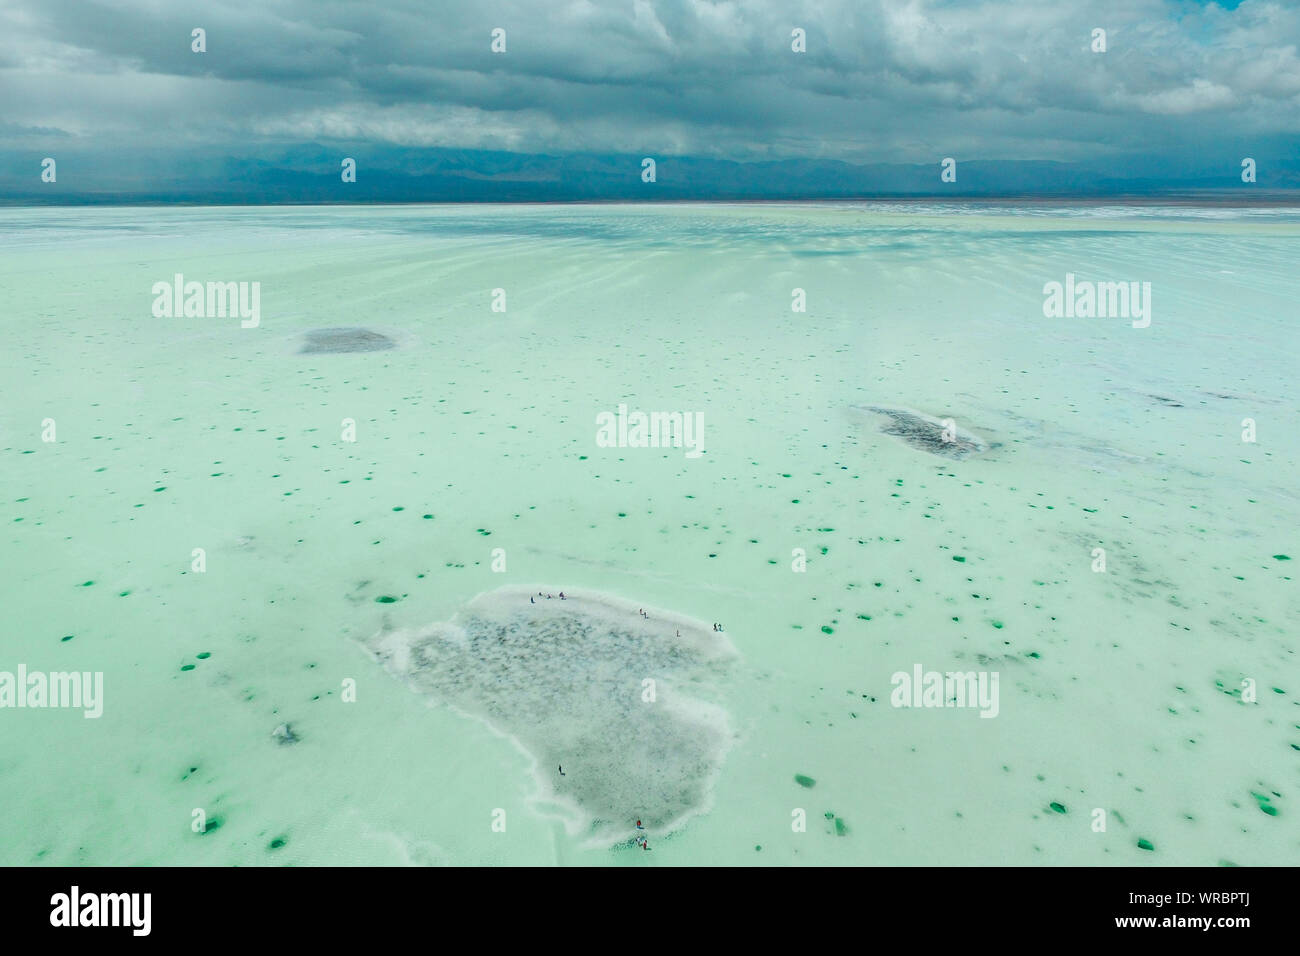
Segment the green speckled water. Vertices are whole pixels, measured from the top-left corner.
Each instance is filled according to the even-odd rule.
[[[1298,211],[845,205],[0,210],[2,671],[103,672],[103,713],[0,706],[0,864],[912,864],[1261,865],[1300,859],[1296,537],[1300,524]],[[550,630],[546,654],[483,657],[480,675],[459,643],[453,707],[446,676],[421,680],[418,660],[387,669],[367,651],[392,635],[452,642],[472,600],[510,602],[513,640],[529,643],[521,587],[574,595],[572,636]],[[1151,282],[1151,318],[1044,318],[1044,285],[1069,275],[1098,282]],[[597,415],[619,408],[700,414],[704,454],[597,443]],[[154,285],[185,280],[260,283],[260,320],[154,317]],[[969,707],[893,707],[894,675],[916,669],[1000,674],[996,717]],[[676,665],[669,627],[706,650],[718,622],[736,657],[709,674]],[[584,771],[623,752],[618,785],[595,812]],[[959,459],[901,434],[950,419],[962,441]],[[676,816],[637,832],[637,783]],[[561,767],[540,763],[528,715],[544,715]],[[561,692],[580,677],[619,701]]]

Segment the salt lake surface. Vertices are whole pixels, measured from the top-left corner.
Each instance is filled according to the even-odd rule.
[[[913,864],[1260,865],[1299,859],[1300,675],[1297,630],[1299,210],[834,203],[765,205],[0,209],[0,571],[4,575],[0,671],[103,673],[102,712],[0,705],[0,864]],[[1148,316],[1045,316],[1046,284],[1149,283]],[[155,302],[179,273],[185,282],[258,283],[257,315],[167,315]],[[598,419],[621,408],[696,422],[696,450],[598,439]],[[898,696],[896,674],[971,673],[997,689],[996,706]]]

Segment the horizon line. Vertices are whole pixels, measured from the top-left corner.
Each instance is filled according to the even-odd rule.
[[[1238,189],[1228,188],[1170,193],[987,193],[952,195],[940,193],[827,196],[605,199],[601,198],[516,200],[450,199],[385,199],[309,201],[184,200],[114,198],[98,201],[83,195],[45,200],[0,196],[0,208],[87,208],[132,207],[231,208],[411,206],[601,206],[626,205],[787,205],[791,204],[918,203],[1077,205],[1104,205],[1269,208],[1300,207],[1300,188],[1270,190],[1249,198]]]

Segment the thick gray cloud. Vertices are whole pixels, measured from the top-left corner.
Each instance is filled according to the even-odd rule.
[[[0,10],[0,126],[10,147],[118,149],[155,143],[251,155],[261,147],[308,142],[501,149],[524,152],[647,152],[735,159],[818,157],[860,162],[933,162],[936,156],[1066,161],[1296,136],[1300,111],[1300,5],[1246,0],[1237,9],[1175,0],[989,0],[983,3],[930,0],[743,0],[501,0],[468,3],[227,0],[219,4],[131,0],[9,0]],[[190,30],[206,29],[208,52],[190,52]],[[1093,27],[1107,29],[1107,53],[1089,50]],[[489,51],[494,27],[507,30],[507,53]],[[807,32],[807,53],[791,52],[791,29]]]

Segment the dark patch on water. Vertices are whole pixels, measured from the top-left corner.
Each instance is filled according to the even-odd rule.
[[[1185,406],[1182,403],[1178,402],[1174,399],[1148,393],[1146,396],[1167,407],[1175,407],[1180,408]]]
[[[397,348],[396,343],[385,335],[363,328],[333,328],[312,330],[305,334],[306,340],[299,352],[301,354],[370,352]]]
[[[299,742],[301,738],[295,734],[288,722],[280,725],[273,731],[272,735],[280,745],[290,745]]]
[[[912,447],[938,456],[956,460],[962,460],[999,446],[987,442],[975,435],[955,426],[946,430],[943,420],[901,408],[881,406],[866,406],[859,410],[885,417],[888,422],[879,430],[883,433],[900,439]]]
[[[1278,809],[1272,805],[1270,796],[1255,791],[1251,791],[1251,795],[1256,801],[1259,809],[1266,814],[1272,816],[1278,816]]]

